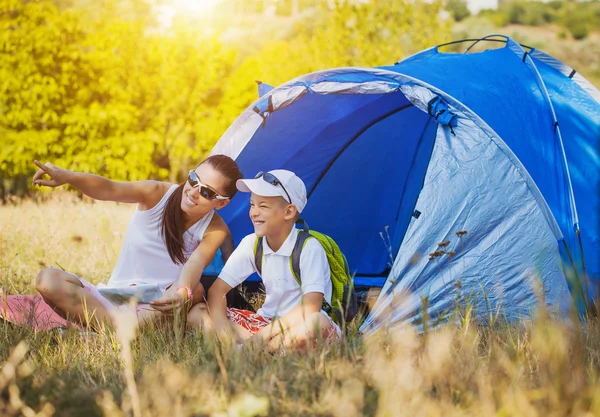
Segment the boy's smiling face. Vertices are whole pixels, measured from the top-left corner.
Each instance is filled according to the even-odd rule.
[[[290,222],[295,220],[297,212],[295,206],[291,205],[283,198],[279,196],[275,197],[267,197],[261,196],[251,193],[250,204],[250,218],[253,224],[256,235],[261,237],[268,236],[277,236],[281,234]]]

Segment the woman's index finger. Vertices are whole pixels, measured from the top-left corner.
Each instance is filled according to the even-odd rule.
[[[40,163],[38,160],[35,160],[33,161],[35,165],[46,173],[50,173],[50,168],[45,165]]]

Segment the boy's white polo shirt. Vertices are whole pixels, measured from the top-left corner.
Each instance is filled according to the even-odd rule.
[[[330,269],[324,249],[316,239],[308,239],[301,253],[300,264],[302,287],[296,281],[291,271],[290,260],[299,229],[293,228],[281,247],[276,253],[268,246],[266,238],[263,239],[262,281],[265,287],[266,296],[264,305],[256,312],[262,316],[270,318],[283,316],[295,307],[301,303],[302,295],[313,292],[323,293],[327,302],[331,303],[332,289],[332,283],[330,277]],[[232,287],[237,286],[257,270],[255,263],[254,248],[257,237],[254,233],[245,237],[230,257],[218,277]]]

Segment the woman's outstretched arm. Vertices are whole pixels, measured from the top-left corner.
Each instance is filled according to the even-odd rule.
[[[136,203],[140,204],[142,210],[151,208],[157,203],[168,188],[169,184],[149,180],[145,181],[127,182],[116,182],[100,176],[92,174],[71,171],[60,168],[50,163],[42,164],[36,160],[34,162],[39,169],[34,175],[32,181],[32,186],[36,185],[40,186],[57,187],[65,184],[69,184],[84,194],[96,200],[113,201],[129,203]],[[48,175],[49,179],[43,179],[44,175]]]

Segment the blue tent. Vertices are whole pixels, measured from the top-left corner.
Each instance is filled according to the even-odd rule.
[[[541,51],[523,46],[508,37],[490,36],[482,41],[503,41],[505,46],[476,53],[441,53],[436,46],[390,66],[371,68],[339,68],[308,74],[271,89],[261,84],[261,97],[233,123],[211,152],[235,157],[246,177],[261,171],[282,168],[294,171],[305,181],[310,198],[303,216],[311,228],[332,235],[346,255],[358,286],[384,287],[362,329],[369,332],[384,323],[416,320],[424,296],[428,298],[430,317],[445,313],[461,295],[471,297],[478,315],[498,312],[510,319],[529,315],[541,296],[553,310],[565,312],[571,306],[571,293],[594,293],[600,278],[599,202],[600,170],[600,92],[573,69]],[[253,230],[248,217],[248,196],[237,196],[222,212],[236,243]]]

